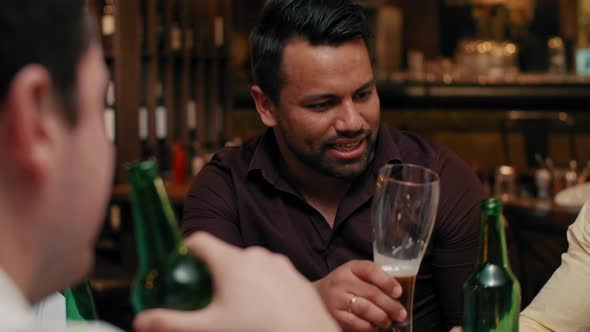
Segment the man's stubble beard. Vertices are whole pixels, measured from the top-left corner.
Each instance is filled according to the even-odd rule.
[[[301,163],[321,174],[326,176],[344,180],[352,180],[362,174],[367,168],[374,156],[375,141],[373,138],[372,130],[364,130],[364,136],[366,143],[366,149],[361,157],[350,162],[338,163],[326,157],[326,151],[330,148],[330,144],[323,142],[319,152],[311,153],[306,153],[297,148],[292,142],[290,133],[279,121],[278,126],[280,129],[280,134],[287,148]]]

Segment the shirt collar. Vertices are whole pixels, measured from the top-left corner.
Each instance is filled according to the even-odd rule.
[[[0,266],[0,308],[5,314],[4,310],[8,310],[10,314],[5,318],[11,320],[3,323],[10,325],[10,323],[25,322],[29,321],[32,317],[31,305],[28,302],[20,290],[11,278],[7,274]]]
[[[264,179],[272,185],[276,184],[280,174],[279,171],[279,156],[280,152],[276,143],[273,130],[270,127],[260,138],[258,143],[256,146],[254,154],[250,162],[248,170],[248,175],[258,171]]]
[[[375,154],[370,167],[375,175],[378,175],[380,169],[383,165],[393,163],[402,163],[400,147],[399,147],[394,138],[393,131],[390,127],[382,123],[379,127],[379,131],[376,139]]]

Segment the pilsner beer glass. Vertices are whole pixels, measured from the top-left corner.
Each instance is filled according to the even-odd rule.
[[[384,165],[379,172],[372,209],[374,260],[381,268],[393,277],[401,284],[403,291],[400,302],[406,309],[408,313],[407,319],[402,323],[394,322],[390,331],[412,332],[412,311],[415,279],[433,229],[439,200],[439,176],[434,172],[424,167],[407,164]]]

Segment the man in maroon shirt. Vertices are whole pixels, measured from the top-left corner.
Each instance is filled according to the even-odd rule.
[[[402,162],[422,165],[439,173],[441,180],[441,198],[433,235],[417,277],[413,316],[415,331],[445,331],[462,321],[462,284],[472,267],[477,247],[479,220],[479,202],[484,196],[476,176],[458,157],[445,148],[380,124],[380,105],[366,42],[368,33],[366,20],[360,8],[346,0],[269,0],[251,39],[251,53],[255,82],[251,93],[262,121],[269,129],[261,136],[239,147],[220,150],[194,181],[186,201],[182,229],[186,235],[203,229],[232,244],[244,247],[261,246],[289,257],[300,272],[313,282],[332,315],[345,330],[370,331],[377,327],[387,328],[393,321],[402,321],[408,314],[397,300],[401,292],[399,284],[372,262],[372,235],[370,207],[379,168],[388,163]]]

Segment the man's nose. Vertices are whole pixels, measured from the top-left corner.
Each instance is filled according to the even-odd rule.
[[[357,105],[351,100],[347,100],[342,103],[342,107],[339,111],[338,117],[335,122],[335,128],[337,132],[346,133],[357,133],[362,130],[363,126],[363,119]]]

